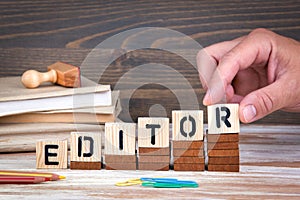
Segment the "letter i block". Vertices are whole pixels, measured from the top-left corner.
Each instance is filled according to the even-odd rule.
[[[105,161],[107,170],[136,170],[136,124],[132,123],[105,123]]]
[[[216,105],[208,106],[208,133],[207,137],[208,157],[208,171],[220,171],[239,172],[239,140],[240,124],[238,114],[239,104],[218,104]]]
[[[71,156],[70,169],[74,169],[95,170],[100,170],[101,168],[101,133],[95,132],[71,132]]]
[[[169,118],[157,118],[139,117],[138,120],[138,137],[139,157],[138,166],[139,170],[169,170],[170,159],[169,136]]]
[[[41,141],[36,143],[36,168],[39,169],[65,169],[67,168],[68,160],[68,155],[67,140],[63,141]]]
[[[197,110],[188,110],[184,111],[172,111],[172,118],[173,124],[172,133],[172,144],[174,163],[174,171],[204,171],[205,166],[204,165],[204,160],[203,137],[203,111]]]

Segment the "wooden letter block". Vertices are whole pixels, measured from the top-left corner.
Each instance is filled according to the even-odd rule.
[[[101,133],[93,132],[72,132],[71,135],[71,160],[70,169],[80,169],[93,170],[97,170],[101,169]]]
[[[66,169],[67,167],[68,161],[68,157],[67,152],[68,154],[67,144],[67,140],[63,141],[41,141],[36,143],[36,168],[39,169]]]
[[[200,164],[196,163],[186,163],[182,164],[178,164],[174,165],[174,170],[177,171],[204,171],[205,168],[204,163]]]
[[[105,161],[107,170],[136,170],[136,131],[136,125],[133,123],[105,123]]]
[[[208,106],[208,134],[232,133],[239,133],[240,131],[240,126],[238,113],[239,105],[237,104],[218,104],[214,105]]]
[[[154,147],[158,148],[169,147],[169,119],[167,118],[155,118],[141,117],[139,118],[138,119],[138,147]]]
[[[231,172],[239,172],[239,165],[208,165],[208,170],[211,171],[216,171]]]
[[[190,141],[203,140],[203,111],[199,110],[187,110],[185,111],[182,110],[178,111],[172,111],[172,123],[173,127],[172,132],[173,130],[172,139],[174,141]]]
[[[207,137],[207,142],[210,143],[222,143],[226,142],[224,143],[233,142],[239,142],[239,134],[237,133],[228,133],[224,134],[208,134]]]
[[[135,155],[136,147],[136,125],[133,123],[105,123],[105,154],[110,155]]]

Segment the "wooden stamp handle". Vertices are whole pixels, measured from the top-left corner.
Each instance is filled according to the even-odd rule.
[[[47,72],[43,73],[41,73],[35,70],[29,70],[23,73],[22,78],[22,82],[25,87],[30,88],[34,88],[38,87],[41,83],[45,82],[49,82],[56,83],[57,79],[57,75],[56,71],[52,69]]]

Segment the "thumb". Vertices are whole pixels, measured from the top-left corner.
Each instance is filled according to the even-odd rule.
[[[289,98],[286,94],[284,87],[283,89],[284,84],[280,83],[282,81],[277,81],[269,85],[258,90],[252,92],[243,98],[243,99],[240,103],[239,113],[240,119],[241,121],[245,123],[249,123],[257,120],[262,118],[267,115],[283,107],[285,103],[288,99]]]

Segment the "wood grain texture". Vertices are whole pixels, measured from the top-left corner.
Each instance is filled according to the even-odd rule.
[[[139,155],[146,155],[150,156],[161,155],[170,155],[170,148],[151,148],[143,147],[139,147]]]
[[[191,163],[198,164],[204,164],[204,157],[200,157],[194,156],[195,157],[189,156],[191,157],[183,156],[181,157],[174,157],[174,167],[177,164],[193,164]]]
[[[71,132],[70,137],[70,146],[71,152],[70,159],[71,161],[88,162],[101,162],[102,150],[101,133],[97,132]]]
[[[208,156],[211,157],[235,157],[239,156],[239,149],[233,149],[235,150],[229,149],[225,149],[227,150],[209,150],[208,152]]]
[[[164,148],[169,147],[169,118],[151,117],[152,118],[146,117],[139,117],[138,120],[138,147],[141,148]]]
[[[148,1],[88,1],[78,0],[74,1],[65,0],[48,2],[44,1],[12,1],[1,1],[0,50],[0,76],[21,75],[25,70],[32,69],[42,71],[49,65],[59,60],[79,66],[91,50],[98,44],[109,37],[128,29],[142,27],[159,27],[170,28],[188,35],[205,47],[214,43],[229,40],[247,34],[252,30],[259,27],[268,28],[278,33],[300,40],[299,11],[300,2],[291,0],[283,1],[276,0],[256,1],[247,2],[239,0],[222,1],[218,0],[208,1],[190,0],[186,2],[177,0],[172,1],[168,0],[162,2],[158,0]],[[106,84],[110,84],[114,87],[122,75],[137,66],[154,61],[172,67],[185,77],[192,86],[191,93],[195,92],[198,99],[197,105],[186,105],[193,109],[197,108],[205,111],[207,109],[201,104],[204,93],[198,77],[197,70],[182,58],[168,52],[144,50],[138,50],[122,56],[110,65],[101,78],[99,74],[100,63],[93,69],[83,70],[86,76]],[[158,117],[166,115],[171,119],[171,110],[182,109],[174,95],[174,91],[185,94],[177,79],[167,72],[161,78],[167,78],[173,86],[173,90],[154,84],[149,84],[136,90],[130,99],[124,94],[131,85],[141,80],[134,78],[126,79],[121,96],[123,111],[119,117],[123,120],[128,122],[137,121],[138,116],[149,116],[149,109],[156,104],[160,104],[165,108],[166,114],[160,108],[154,112]],[[300,113],[289,113],[278,111],[255,123],[275,123],[299,124]],[[129,42],[135,40],[136,36],[128,38]],[[206,113],[203,119],[207,122]],[[129,100],[129,107],[125,107]],[[194,56],[194,52],[189,55]],[[157,73],[153,70],[153,74]]]
[[[135,155],[136,147],[136,124],[134,123],[105,123],[105,154],[114,155]]]
[[[108,170],[136,170],[137,168],[137,164],[135,163],[131,163],[127,162],[129,163],[108,163],[105,165],[105,169]]]
[[[208,167],[208,171],[212,171],[227,172],[239,172],[239,165],[217,165],[209,164]]]
[[[68,159],[67,152],[68,154],[67,144],[67,140],[63,141],[40,141],[36,143],[36,168],[39,169],[67,169]]]
[[[89,171],[61,169],[43,170],[37,171],[53,172],[67,176],[66,180],[53,182],[41,185],[17,185],[13,187],[10,185],[1,185],[1,189],[0,194],[2,198],[9,199],[17,199],[24,198],[24,191],[27,199],[49,199],[49,196],[68,199],[97,199],[101,198],[116,199],[128,198],[133,199],[168,199],[172,196],[172,199],[194,199],[198,197],[212,199],[299,199],[300,175],[300,137],[299,126],[268,126],[249,125],[241,127],[240,142],[240,173],[224,172],[214,172],[210,171],[204,172],[154,171],[136,171],[132,170],[128,171],[114,170],[116,171],[103,170]],[[154,177],[170,177],[187,180],[188,179],[193,180],[199,183],[199,188],[183,189],[176,190],[176,195],[174,195],[174,189],[168,189],[164,188],[160,189],[146,188],[140,186],[122,187],[116,187],[114,184],[121,181],[125,181],[129,179],[149,176]],[[8,154],[0,154],[0,169],[35,171],[36,156],[35,153],[12,153]]]
[[[203,149],[204,142],[202,141],[172,141],[172,148],[175,149],[201,149],[201,148]]]
[[[172,140],[179,141],[188,141],[203,140],[203,111],[197,110],[189,110],[183,111],[185,110],[175,111],[176,110],[172,111],[172,126],[173,124],[172,131]],[[192,134],[192,136],[189,135]]]
[[[239,143],[237,142],[218,142],[214,143],[214,142],[212,143],[207,143],[207,149],[209,150],[211,150],[216,149],[214,150],[220,149],[218,150],[225,149],[239,149]]]
[[[239,165],[239,156],[235,156],[237,157],[209,157],[208,161],[208,165],[212,164],[215,165],[230,165],[234,164],[235,165]]]
[[[105,158],[105,163],[136,163],[136,155],[111,155],[105,154],[104,160]]]
[[[73,170],[101,170],[102,166],[102,163],[100,162],[86,162],[74,161],[70,161],[70,169]]]
[[[203,149],[173,149],[173,156],[176,157],[185,157],[185,156],[189,157],[193,156],[191,157],[202,157],[204,156],[204,152]]]
[[[166,163],[170,164],[170,156],[160,156],[158,155],[154,156],[140,155],[138,159],[138,162],[141,163]]]
[[[205,168],[204,163],[200,164],[198,163],[194,164],[196,163],[187,163],[181,164],[182,163],[174,165],[174,171],[204,171]]]
[[[228,134],[228,133],[226,134],[207,134],[207,139],[208,143],[219,143],[226,142],[224,143],[231,142],[239,142],[239,135],[238,133],[234,133]]]
[[[235,133],[239,133],[240,131],[240,124],[238,111],[239,109],[239,104],[217,104],[215,105],[211,105],[207,107],[208,113],[208,134],[216,134]]]

